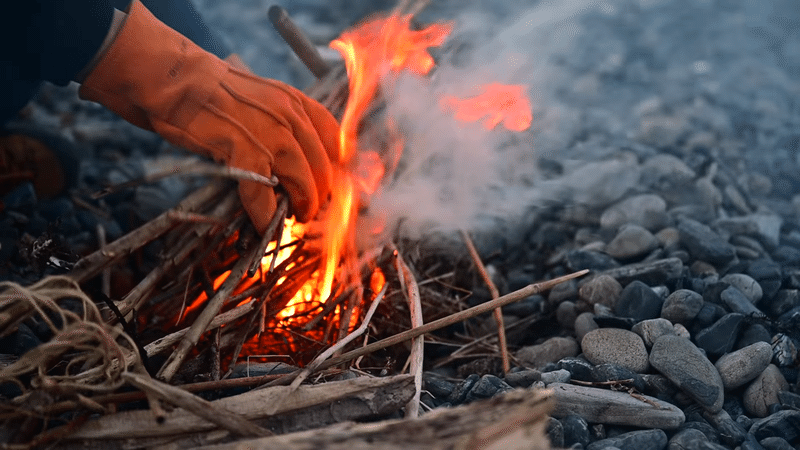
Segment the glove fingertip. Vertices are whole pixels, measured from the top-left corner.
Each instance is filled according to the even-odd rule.
[[[240,199],[252,222],[259,234],[263,234],[272,218],[277,208],[277,200],[273,188],[256,183],[247,181],[241,181],[238,188]]]

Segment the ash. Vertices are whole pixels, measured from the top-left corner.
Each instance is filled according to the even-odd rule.
[[[496,361],[475,358],[427,372],[424,402],[432,408],[478,400],[508,389],[578,380],[600,389],[612,380],[634,380],[626,387],[677,407],[680,413],[661,426],[646,428],[602,415],[558,415],[547,428],[554,447],[685,448],[698,441],[698,448],[786,448],[800,444],[798,376],[800,293],[800,11],[795,0],[614,0],[594,2],[435,1],[418,20],[454,20],[458,28],[447,46],[435,51],[440,67],[422,92],[417,80],[400,81],[387,109],[401,119],[410,137],[405,157],[428,169],[399,174],[370,206],[395,224],[393,238],[410,239],[439,257],[441,273],[457,267],[463,247],[452,233],[459,228],[470,228],[502,295],[535,281],[586,268],[593,270],[588,278],[506,308],[507,323],[524,323],[508,335],[516,366],[509,374],[498,373]],[[72,192],[56,199],[38,200],[28,184],[5,196],[0,219],[0,278],[30,283],[49,273],[62,273],[75,257],[97,249],[99,227],[111,241],[175,204],[204,180],[168,179],[91,201],[87,195],[103,187],[135,179],[164,164],[191,156],[124,122],[97,105],[78,101],[75,86],[61,89],[46,85],[18,119],[18,124],[55,134],[82,153]],[[305,87],[313,81],[273,30],[267,18],[268,3],[252,0],[195,0],[199,11],[257,73]],[[493,80],[527,85],[534,104],[533,128],[522,134],[465,132],[442,116],[426,117],[425,96]],[[391,8],[394,2],[304,0],[283,5],[315,42],[323,45],[374,10]],[[149,246],[140,265],[115,272],[114,286],[129,287],[157,262],[158,243]],[[489,299],[476,276],[463,301],[472,305]],[[425,268],[432,258],[413,261],[422,274],[437,276]],[[0,348],[0,353],[19,351],[19,339]],[[491,319],[464,327],[484,327]]]

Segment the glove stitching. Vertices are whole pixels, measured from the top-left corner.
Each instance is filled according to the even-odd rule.
[[[246,136],[248,140],[264,154],[268,157],[270,167],[274,164],[274,159],[272,154],[245,126],[228,114],[211,104],[207,104],[206,107],[210,112],[221,119],[226,121],[239,130],[242,134]]]
[[[236,100],[254,108],[262,112],[270,117],[284,127],[290,130],[294,134],[293,126],[284,117],[274,114],[265,108],[258,102],[247,97],[237,92],[225,82],[220,82],[221,86]]]

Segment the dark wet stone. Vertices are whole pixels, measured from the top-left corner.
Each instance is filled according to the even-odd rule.
[[[736,418],[745,413],[741,400],[738,396],[733,396],[729,395],[728,397],[727,395],[723,404],[723,408],[731,417]]]
[[[738,349],[744,348],[757,342],[764,342],[771,343],[771,333],[761,324],[751,324],[745,328],[735,346]]]
[[[602,382],[626,380],[632,380],[632,383],[626,383],[626,384],[634,387],[639,392],[644,392],[646,387],[645,383],[641,375],[631,370],[616,364],[601,364],[594,367],[592,371],[592,381],[598,382]]]
[[[744,325],[744,315],[736,313],[731,313],[725,315],[712,325],[698,333],[695,337],[695,342],[699,348],[703,348],[711,358],[715,358],[731,351],[738,338],[740,332]]]
[[[465,398],[465,403],[492,397],[500,393],[513,390],[513,388],[497,376],[488,374],[482,376],[472,387],[467,394]]]
[[[526,370],[513,371],[506,374],[505,379],[506,383],[513,387],[528,387],[537,381],[541,380],[541,371],[533,369],[524,369]]]
[[[720,298],[723,303],[731,312],[738,313],[745,315],[754,314],[763,314],[744,293],[734,286],[730,286],[720,294]]]
[[[667,378],[658,374],[642,374],[640,375],[645,383],[645,389],[644,393],[665,401],[672,401],[675,394],[679,392],[679,388]]]
[[[432,376],[427,373],[423,373],[423,389],[427,391],[436,398],[448,398],[453,392],[456,386],[456,384],[436,376]]]
[[[658,339],[654,344],[649,357],[650,363],[653,367],[669,379],[684,392],[693,398],[706,409],[712,412],[718,412],[722,407],[724,399],[724,390],[721,379],[717,370],[699,348],[686,338],[666,335]]]
[[[564,446],[569,447],[575,444],[579,444],[585,447],[590,441],[590,432],[588,422],[580,416],[576,415],[569,415],[560,419],[564,432]]]
[[[520,317],[529,317],[529,316],[541,313],[545,299],[540,295],[534,295],[517,302],[515,302],[502,308],[503,313]],[[514,288],[509,284],[510,291],[514,291],[526,286],[528,284]]]
[[[632,318],[627,317],[607,316],[595,316],[594,321],[598,326],[600,328],[618,328],[622,329],[629,330],[637,323],[637,320]]]
[[[715,264],[726,264],[735,258],[735,247],[721,237],[709,227],[697,221],[688,218],[680,221],[678,228],[680,235],[681,243],[689,252],[695,258]]]
[[[695,318],[695,326],[703,328],[712,324],[727,313],[720,305],[713,303],[705,302],[703,306]]]
[[[572,379],[582,381],[593,381],[593,376],[592,372],[594,367],[591,363],[580,358],[570,357],[568,358],[564,358],[558,362],[557,366],[559,369],[563,369],[569,371]]]
[[[458,384],[455,387],[450,395],[447,399],[448,402],[454,405],[458,405],[463,403],[472,388],[480,379],[479,375],[475,374],[468,375],[468,377]]]
[[[42,342],[32,329],[22,322],[16,331],[5,337],[0,340],[0,353],[5,354],[9,354],[17,356],[21,356],[42,343]]]
[[[778,399],[781,405],[790,407],[796,409],[800,409],[800,395],[785,390],[778,392]]]
[[[694,420],[685,422],[680,428],[680,430],[688,429],[692,429],[701,432],[705,437],[706,441],[716,444],[720,442],[719,438],[719,434],[717,430],[711,425],[705,421],[701,417],[700,420]]]
[[[800,436],[800,411],[790,410],[782,410],[768,416],[755,422],[749,431],[758,441],[771,436],[781,436],[790,442],[795,442]]]
[[[607,275],[600,275],[593,278],[582,285],[579,290],[579,298],[591,305],[600,304],[607,306],[613,310],[620,295],[623,289],[620,283],[612,277]]]
[[[675,323],[685,324],[695,319],[704,305],[704,301],[702,295],[689,289],[678,289],[669,295],[664,301],[660,315],[663,318]]]
[[[575,271],[586,269],[589,269],[593,271],[601,271],[618,267],[619,263],[612,257],[604,253],[581,250],[572,250],[567,253],[567,266],[570,270]]]
[[[765,450],[763,446],[759,443],[751,433],[748,433],[747,437],[740,447],[741,450]]]
[[[737,423],[724,409],[716,413],[710,413],[706,412],[703,417],[718,431],[720,440],[724,444],[734,447],[744,441],[748,431],[738,423]]]
[[[565,439],[564,430],[562,423],[557,419],[550,417],[548,420],[546,428],[546,433],[552,447],[557,448],[563,448]]]
[[[643,449],[658,450],[664,449],[667,445],[668,440],[666,434],[663,430],[652,429],[650,430],[641,430],[624,433],[616,436],[593,442],[586,447],[586,450],[602,450],[611,447],[615,447],[621,450],[639,450]]]
[[[800,307],[800,290],[794,289],[784,289],[778,291],[772,299],[767,303],[766,310],[769,313],[774,316],[779,316],[795,308]]]
[[[800,264],[800,249],[793,247],[782,245],[777,248],[772,254],[773,258],[777,261],[783,263],[787,265],[796,265]]]
[[[637,322],[643,320],[656,318],[660,316],[661,311],[664,301],[654,290],[642,282],[638,281],[633,281],[626,286],[621,293],[614,312],[619,316],[632,318]]]
[[[763,439],[759,442],[765,450],[794,450],[794,447],[787,441],[780,437],[774,436]]]
[[[672,436],[668,443],[668,450],[688,450],[692,444],[702,442],[708,442],[707,437],[699,430],[692,428],[686,428],[679,431]]]

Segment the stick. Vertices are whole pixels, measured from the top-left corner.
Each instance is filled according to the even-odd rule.
[[[460,231],[475,265],[479,272],[484,282],[490,291],[493,300],[499,298],[499,292],[497,288],[488,273],[478,253],[470,236],[464,229]],[[498,342],[500,349],[504,374],[510,372],[510,363],[507,344],[504,321],[501,308],[497,308],[493,311],[498,330]]]
[[[275,5],[269,8],[268,15],[270,20],[277,31],[298,57],[317,79],[323,79],[330,69],[315,46],[305,35],[302,31],[291,19],[285,9],[277,5]]]
[[[212,403],[176,387],[130,372],[126,372],[122,375],[124,379],[134,386],[166,402],[182,408],[239,436],[248,437],[261,437],[273,435],[272,433],[250,422],[240,415],[216,406]]]
[[[234,167],[217,165],[208,163],[193,163],[184,165],[177,165],[171,169],[151,174],[137,179],[107,187],[90,195],[94,199],[99,199],[112,193],[153,182],[176,175],[185,176],[208,176],[229,178],[239,180],[251,181],[268,186],[273,187],[278,186],[278,179],[274,175],[270,177],[266,177],[258,173]]]
[[[115,261],[131,253],[135,250],[156,239],[173,227],[174,222],[169,216],[169,211],[193,211],[230,187],[228,183],[217,182],[209,184],[189,195],[175,207],[163,213],[151,221],[123,236],[106,246],[84,257],[76,263],[73,269],[67,276],[78,282],[84,282]]]
[[[205,307],[184,336],[175,352],[171,354],[167,361],[158,373],[158,377],[168,382],[176,373],[191,349],[195,346],[221,308],[226,299],[241,281],[253,259],[259,256],[260,248],[255,247],[247,256],[239,259],[232,269],[230,274],[213,297],[207,302]]]
[[[401,284],[405,285],[411,318],[411,326],[415,328],[423,326],[423,321],[419,289],[413,274],[408,266],[403,259],[398,249],[392,245],[395,256],[395,264]],[[409,357],[410,361],[409,373],[413,375],[415,382],[415,396],[410,400],[406,406],[406,417],[415,418],[419,416],[419,408],[422,386],[422,371],[424,359],[424,335],[413,338],[411,353]]]
[[[262,256],[266,253],[266,249],[269,243],[273,240],[275,240],[276,229],[284,222],[288,209],[288,198],[285,196],[281,196],[278,202],[277,208],[274,215],[268,225],[259,244],[260,253]],[[256,273],[261,265],[262,257],[256,257],[248,269],[247,272],[248,277],[253,277]],[[276,249],[280,244],[280,236],[278,236],[278,241],[276,244]],[[276,251],[274,255],[278,255]]]
[[[333,358],[321,364],[318,369],[325,369],[390,346],[395,345],[414,338],[486,313],[536,294],[546,291],[561,283],[587,274],[589,270],[586,269],[569,274],[550,280],[530,285],[490,301],[425,324],[419,327],[405,331],[356,349]],[[291,383],[300,371],[295,371],[256,389],[277,385],[285,385]]]

